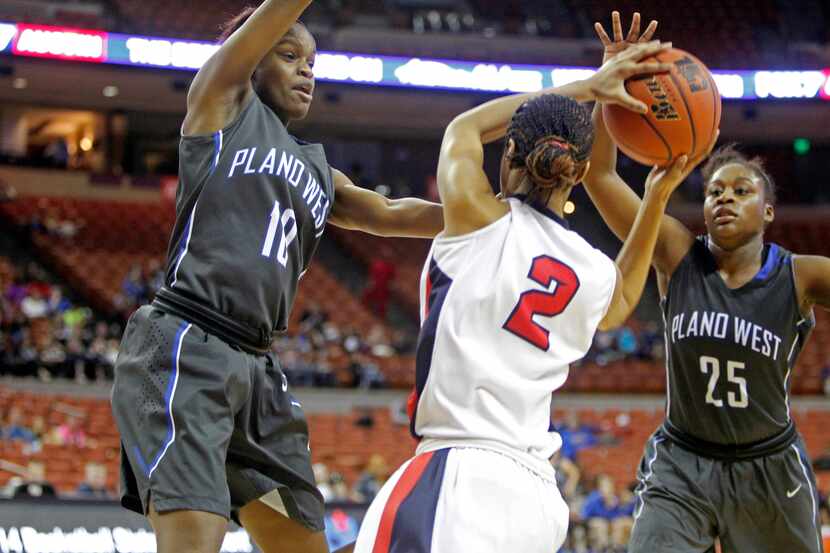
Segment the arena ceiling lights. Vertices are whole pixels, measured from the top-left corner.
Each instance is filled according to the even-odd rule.
[[[315,69],[317,80],[367,85],[457,91],[475,91],[497,93],[530,92],[551,86],[559,86],[589,76],[595,69],[589,68],[526,65],[385,56],[339,52],[318,52]],[[0,51],[18,56],[155,68],[195,71],[219,48],[214,43],[111,33],[101,31],[23,24],[0,23]],[[830,99],[830,69],[806,71],[712,71],[723,98],[745,100],[770,99]]]

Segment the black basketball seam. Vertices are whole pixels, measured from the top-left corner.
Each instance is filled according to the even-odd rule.
[[[641,114],[640,115],[661,141],[666,148],[668,155],[667,161],[671,161],[673,158],[673,152],[671,146],[654,125],[649,119],[647,115]]]
[[[718,100],[720,96],[719,91],[715,82],[710,72],[707,72],[707,78],[709,81],[713,92],[712,96],[713,102],[713,106],[712,129],[710,133],[710,137],[714,137],[714,135],[717,129],[716,128],[720,119],[721,113],[719,113],[718,104]],[[716,118],[715,115],[719,115]]]
[[[670,70],[668,73],[669,77],[673,82],[677,91],[680,96],[688,115],[690,128],[692,137],[692,147],[689,155],[692,156],[696,153],[696,134],[694,121],[692,112],[690,109],[681,85]],[[663,62],[658,55],[654,57],[659,61]]]
[[[644,157],[650,158],[654,158],[653,152],[649,152],[646,150],[642,150],[638,148],[634,147],[630,145],[625,145],[625,148]],[[618,147],[619,149],[619,144]],[[630,157],[632,156],[627,156]]]

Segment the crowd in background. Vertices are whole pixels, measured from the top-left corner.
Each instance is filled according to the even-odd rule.
[[[23,266],[7,265],[7,271],[0,273],[0,375],[33,376],[45,381],[58,378],[82,381],[111,379],[124,321],[139,306],[150,302],[164,279],[164,271],[156,260],[146,266],[136,265],[128,271],[116,302],[120,315],[112,319],[104,318],[82,302],[71,301],[66,288],[39,265],[31,261]],[[303,312],[298,326],[274,341],[273,347],[291,384],[295,386],[380,388],[386,384],[378,359],[412,353],[416,342],[413,333],[378,324],[364,335],[352,327],[342,327],[331,321],[326,311],[316,304],[310,304]],[[648,323],[639,330],[629,327],[597,333],[593,347],[585,359],[602,365],[628,358],[655,360],[663,357],[662,335],[656,323]]]
[[[45,381],[55,378],[66,378],[81,381],[111,378],[122,329],[121,325],[96,316],[89,306],[69,300],[64,285],[55,282],[42,267],[33,262],[21,267],[6,264],[7,270],[0,274],[0,375],[35,376]]]

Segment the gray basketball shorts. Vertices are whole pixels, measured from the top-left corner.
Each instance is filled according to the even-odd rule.
[[[720,540],[723,553],[822,553],[822,547],[816,484],[801,438],[781,452],[753,459],[726,461],[701,456],[680,447],[658,430],[648,442],[638,472],[639,485],[636,491],[635,521],[629,545],[629,553],[713,553],[715,537]]]
[[[156,511],[194,510],[211,512],[238,521],[238,510],[251,501],[261,500],[275,510],[314,531],[323,531],[324,501],[315,483],[311,467],[307,424],[302,408],[287,390],[287,382],[274,355],[253,355],[242,351],[182,319],[146,305],[134,313],[126,327],[115,368],[112,407],[121,438],[122,505],[146,516],[151,501]]]

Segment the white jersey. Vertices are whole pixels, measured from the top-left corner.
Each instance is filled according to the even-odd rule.
[[[550,432],[551,393],[565,383],[571,363],[585,356],[598,326],[608,310],[616,284],[616,266],[606,255],[594,248],[549,209],[510,198],[510,213],[488,226],[465,236],[435,238],[421,277],[422,324],[416,357],[416,388],[410,404],[413,434],[420,438],[419,453],[457,446],[486,447],[517,457],[541,471],[550,472],[549,458],[562,446],[558,435]]]

